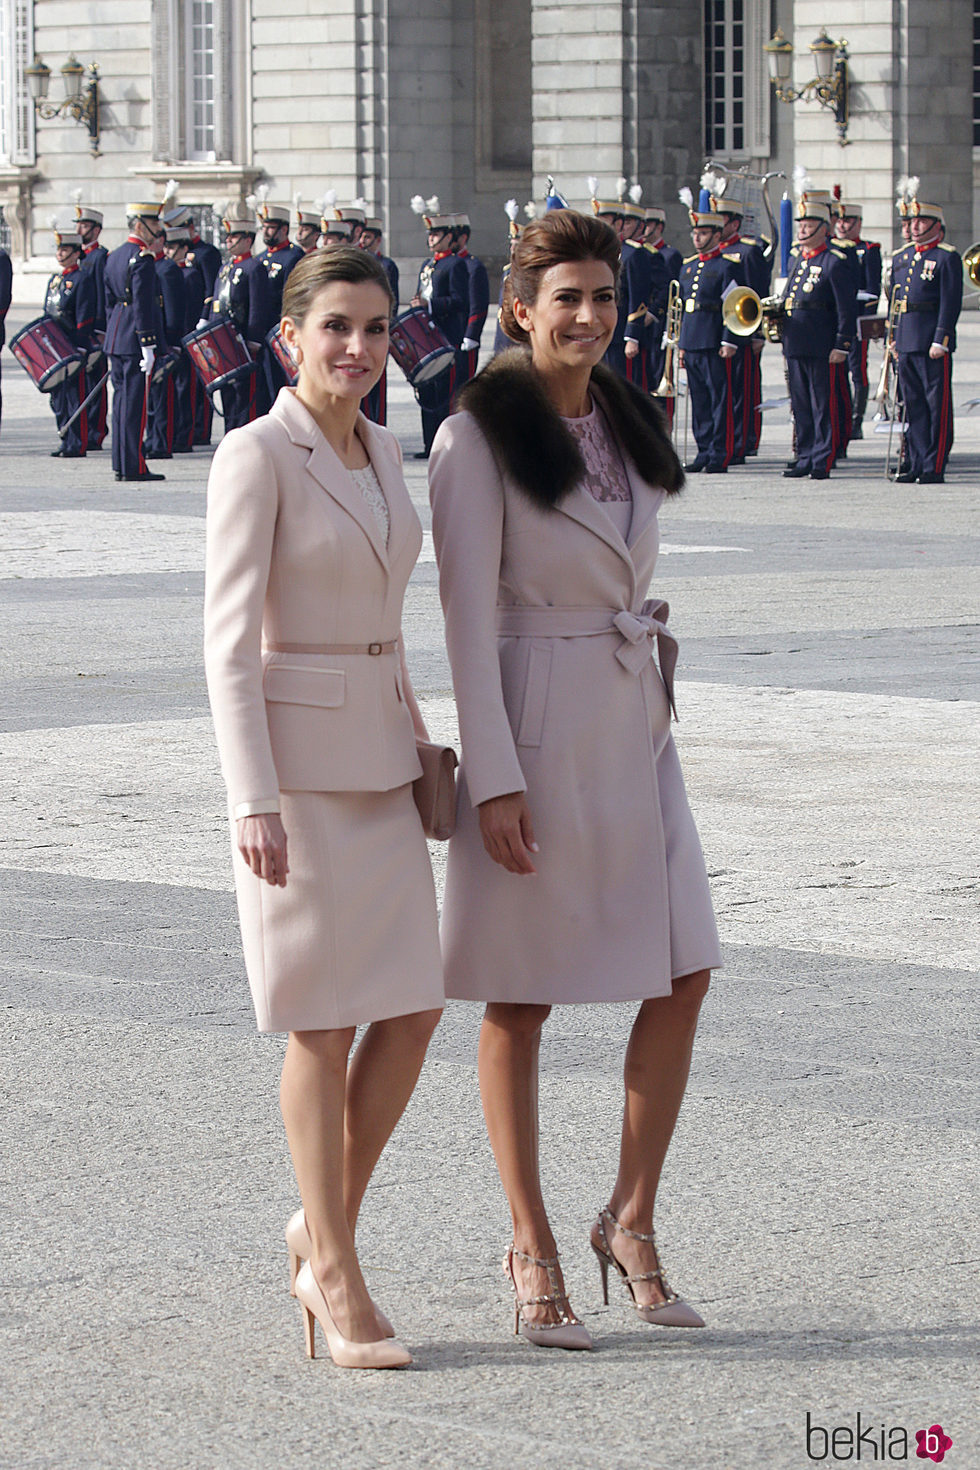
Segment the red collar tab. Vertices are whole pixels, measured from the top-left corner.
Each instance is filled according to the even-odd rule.
[[[278,244],[268,247],[266,253],[276,253],[281,250],[288,248],[289,244],[288,240],[277,243]]]
[[[803,248],[801,253],[803,260],[810,260],[823,253],[829,248],[827,243],[825,242],[817,248],[811,249]]]
[[[737,244],[741,242],[740,232],[736,231],[733,235],[728,237],[722,242],[724,247]]]
[[[467,258],[469,254],[468,250],[462,247],[457,253],[458,258]]]
[[[445,251],[435,252],[433,258],[434,262],[438,262],[444,259],[451,257],[453,253],[450,249]]]
[[[940,242],[941,237],[938,231],[934,237],[930,237],[927,241],[915,242],[915,251],[917,255],[936,248]]]
[[[245,252],[243,253],[232,257],[232,263],[237,264],[246,259],[250,258],[251,252]]]
[[[725,247],[723,243],[719,243],[713,250],[708,253],[699,253],[699,260],[703,263],[718,257],[722,254]]]
[[[98,241],[93,243],[94,244],[84,246],[84,254],[89,254],[99,249]]]
[[[127,238],[127,243],[133,243],[137,245],[142,249],[149,248],[141,238],[131,234]]]
[[[72,264],[63,268],[61,272],[62,276],[66,276],[75,273],[79,268],[77,264]]]

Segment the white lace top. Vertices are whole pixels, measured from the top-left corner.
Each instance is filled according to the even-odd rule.
[[[605,416],[593,399],[591,412],[582,418],[563,418],[563,422],[575,439],[585,461],[586,469],[585,488],[610,516],[624,540],[628,537],[632,516],[632,495],[623,459]]]
[[[349,471],[357,487],[376,519],[387,547],[390,527],[390,517],[388,505],[378,478],[370,462],[366,467]]]

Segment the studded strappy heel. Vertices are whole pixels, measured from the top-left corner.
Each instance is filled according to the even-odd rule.
[[[558,1258],[540,1259],[525,1254],[511,1245],[503,1261],[503,1269],[513,1288],[515,1296],[515,1335],[521,1334],[534,1345],[572,1350],[588,1350],[593,1348],[593,1340],[587,1329],[573,1314],[566,1291],[559,1283],[557,1274]],[[550,1293],[521,1299],[513,1268],[514,1258],[547,1271]],[[537,1323],[529,1321],[524,1317],[524,1309],[535,1305],[546,1305],[555,1307],[559,1320],[553,1323]]]
[[[705,1327],[704,1321],[696,1311],[672,1291],[666,1280],[657,1255],[655,1236],[630,1230],[620,1224],[607,1206],[599,1211],[596,1226],[601,1243],[590,1242],[599,1262],[604,1304],[608,1305],[608,1273],[610,1265],[618,1272],[632,1300],[634,1308],[642,1319],[654,1325],[685,1327]],[[618,1232],[630,1238],[653,1245],[657,1266],[653,1271],[630,1275],[614,1254],[606,1229],[607,1222]],[[637,1301],[633,1283],[658,1280],[665,1296],[665,1302],[656,1305]]]

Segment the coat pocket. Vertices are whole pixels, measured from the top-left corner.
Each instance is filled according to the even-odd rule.
[[[272,664],[266,668],[263,681],[263,689],[266,700],[275,703],[287,703],[326,708],[341,707],[346,701],[346,673],[342,670],[328,670],[296,665]]]
[[[516,741],[517,745],[540,746],[548,697],[553,649],[551,641],[543,642],[532,642],[529,651],[523,703]]]

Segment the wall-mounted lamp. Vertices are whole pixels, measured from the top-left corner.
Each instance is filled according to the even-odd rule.
[[[98,65],[93,61],[88,68],[88,80],[83,92],[82,85],[85,69],[72,54],[60,69],[64,81],[65,101],[59,104],[47,102],[51,73],[50,69],[37,54],[33,63],[24,68],[30,96],[37,115],[48,120],[61,116],[71,117],[88,129],[91,153],[98,156],[100,134],[99,117]]]
[[[840,142],[843,147],[847,141],[848,107],[848,51],[846,41],[835,42],[828,37],[825,30],[810,44],[817,75],[799,89],[792,88],[793,45],[785,37],[781,29],[777,29],[773,37],[764,47],[768,57],[771,80],[779,100],[787,103],[816,100],[834,112]]]

